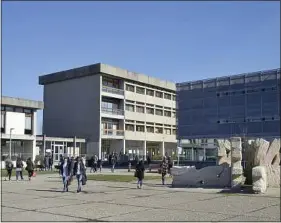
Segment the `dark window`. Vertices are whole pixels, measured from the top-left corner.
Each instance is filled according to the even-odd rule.
[[[32,110],[30,109],[24,109],[24,113],[31,114],[32,112]]]
[[[13,112],[14,110],[14,108],[10,106],[5,106],[5,110],[8,111],[9,111]]]
[[[134,92],[135,91],[135,87],[132,85],[126,84],[126,90],[129,91]]]
[[[136,93],[143,94],[145,94],[145,88],[140,87],[136,87]]]

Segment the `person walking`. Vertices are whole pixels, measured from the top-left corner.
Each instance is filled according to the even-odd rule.
[[[26,169],[28,173],[29,181],[30,181],[32,176],[33,176],[34,169],[34,165],[31,159],[31,157],[29,157],[26,162]]]
[[[16,163],[16,178],[17,182],[20,175],[22,181],[23,180],[24,180],[22,172],[23,168],[23,163],[20,157],[18,157]]]
[[[5,161],[5,165],[7,172],[7,174],[5,180],[6,182],[7,178],[7,176],[10,182],[11,179],[12,172],[13,168],[13,165],[12,160],[8,159]]]
[[[112,166],[111,171],[112,172],[114,172],[116,163],[116,159],[115,156],[112,156],[111,161]]]
[[[98,159],[97,165],[99,169],[100,173],[102,169],[102,160],[100,159]]]
[[[66,156],[61,164],[61,170],[63,183],[64,187],[63,190],[64,192],[68,192],[69,180],[70,175],[71,171],[71,163],[68,157],[67,158]]]
[[[148,168],[150,168],[151,160],[150,156],[148,154],[147,158],[147,162]]]
[[[168,162],[167,161],[166,156],[164,156],[161,164],[161,168],[162,180],[162,185],[166,184],[165,183],[165,177],[167,173],[168,166]]]
[[[89,161],[89,164],[91,168],[90,167],[90,172],[91,174],[94,170],[94,157],[93,155]]]
[[[97,172],[97,166],[98,158],[96,154],[94,157],[94,172]]]
[[[76,175],[77,180],[78,184],[77,193],[81,192],[82,188],[82,181],[85,180],[86,176],[85,167],[83,163],[81,158],[79,157],[78,156],[74,166],[74,175]]]
[[[171,178],[171,169],[173,166],[173,164],[171,156],[168,156],[167,160],[168,164],[168,173]]]
[[[59,163],[60,168],[59,169],[59,175],[62,176],[61,167],[61,166],[64,161],[62,154],[60,154]]]
[[[143,160],[140,160],[136,166],[135,175],[137,178],[138,179],[137,184],[137,188],[139,189],[143,188],[142,187],[144,176],[145,169],[144,165]]]
[[[52,170],[53,166],[53,157],[51,154],[49,157],[49,170],[53,171]]]

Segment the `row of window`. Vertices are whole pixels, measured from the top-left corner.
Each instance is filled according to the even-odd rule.
[[[139,125],[130,124],[126,124],[125,127],[126,131],[132,131],[141,132],[145,132],[145,128],[146,130],[146,132],[150,133],[163,134],[172,135],[170,134],[176,135],[176,129],[172,129],[168,128],[158,127]]]
[[[154,115],[162,116],[171,117],[175,118],[176,116],[176,112],[174,111],[169,111],[161,109],[155,109],[153,108],[140,106],[136,105],[126,104],[125,109],[128,111],[133,112],[144,113]]]
[[[162,98],[175,101],[176,99],[176,95],[168,93],[164,93],[159,91],[148,89],[141,87],[128,84],[126,84],[126,90],[128,91],[135,92],[139,94],[144,94],[155,97]]]
[[[30,114],[32,113],[32,109],[23,108],[19,107],[15,107],[11,106],[1,105],[1,111],[16,112],[21,113],[25,113]]]

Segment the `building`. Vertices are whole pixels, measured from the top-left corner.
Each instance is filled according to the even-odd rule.
[[[7,156],[11,155],[12,158],[17,156],[21,156],[25,159],[32,157],[34,161],[36,154],[36,140],[37,110],[43,109],[43,102],[39,101],[28,100],[19,98],[15,98],[2,96],[1,109],[1,146],[2,160],[4,160]]]
[[[218,78],[182,83],[177,84],[178,126],[178,134],[177,136],[179,140],[198,139],[226,138],[234,136],[244,136],[250,138],[260,137],[267,138],[280,137],[280,69],[269,70]]]
[[[132,72],[105,64],[96,64],[50,74],[39,77],[39,84],[44,85],[44,101],[45,107],[43,115],[43,133],[49,136],[70,137],[79,137],[87,139],[87,154],[90,156],[94,154],[98,154],[100,158],[105,158],[109,154],[113,152],[124,154],[144,156],[146,154],[154,157],[163,155],[167,153],[171,155],[176,151],[176,97],[175,93],[176,87],[174,83],[161,80],[141,74]]]
[[[60,158],[61,154],[63,156],[74,157],[86,155],[86,143],[85,139],[77,138],[76,137],[72,138],[49,137],[48,137],[44,135],[40,136],[41,135],[37,135],[36,138],[36,142],[37,154],[43,156],[48,155],[52,155],[53,159],[53,164],[55,165],[60,162]]]

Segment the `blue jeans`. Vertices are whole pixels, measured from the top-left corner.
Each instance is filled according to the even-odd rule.
[[[62,178],[63,180],[64,187],[64,191],[67,191],[68,189],[68,177],[63,176]]]
[[[22,171],[16,171],[16,179],[17,181],[20,175],[21,179],[22,180],[23,180]]]
[[[141,186],[142,186],[143,180],[139,179],[138,178],[138,183],[137,184]]]
[[[77,180],[78,184],[78,186],[77,191],[81,191],[82,187],[82,174],[78,174],[80,175],[76,175]]]

